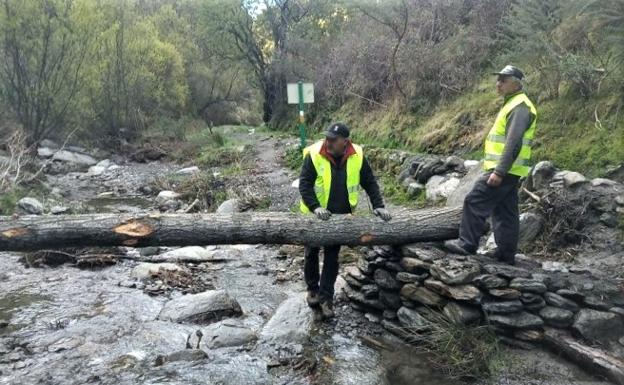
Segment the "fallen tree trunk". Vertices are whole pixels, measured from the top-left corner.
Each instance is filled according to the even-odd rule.
[[[325,245],[394,245],[425,241],[445,240],[457,237],[461,210],[456,207],[398,212],[390,222],[383,222],[380,218],[345,215],[334,215],[329,221],[321,221],[310,215],[270,212],[257,212],[230,214],[100,214],[53,216],[27,216],[14,219],[10,217],[0,217],[0,251],[21,251],[73,247],[108,246],[172,246],[226,244],[302,244],[318,246]]]

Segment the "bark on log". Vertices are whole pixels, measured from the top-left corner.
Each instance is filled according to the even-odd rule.
[[[562,353],[570,359],[591,373],[596,373],[607,378],[616,384],[620,385],[624,385],[624,361],[610,355],[599,349],[585,345],[575,339],[567,333],[555,329],[547,328],[545,332],[545,343],[556,353]]]
[[[230,214],[100,214],[53,216],[26,216],[15,219],[8,217],[0,217],[0,251],[21,251],[73,247],[108,246],[131,246],[135,247],[228,244],[302,244],[318,246],[325,245],[396,245],[416,242],[443,240],[457,237],[461,210],[456,207],[397,212],[391,222],[383,222],[380,218],[345,215],[334,215],[329,221],[321,221],[310,215],[270,212],[257,212]]]

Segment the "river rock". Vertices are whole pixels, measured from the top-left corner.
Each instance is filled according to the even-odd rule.
[[[540,281],[535,279],[519,278],[514,278],[510,283],[509,287],[518,290],[522,292],[534,293],[538,293],[538,294],[546,292],[547,288],[545,284]]]
[[[373,284],[365,284],[360,288],[360,292],[364,295],[365,298],[369,299],[373,299],[378,298],[379,290],[377,285]]]
[[[229,199],[220,204],[216,211],[216,213],[221,214],[228,214],[237,213],[241,211],[240,205],[241,207],[240,200],[238,199]]]
[[[442,251],[437,247],[433,245],[429,245],[421,243],[411,244],[401,247],[400,252],[401,256],[406,257],[419,259],[421,261],[428,263],[430,263],[436,260],[446,257],[446,252]]]
[[[307,304],[303,295],[294,295],[282,302],[273,315],[263,328],[260,334],[261,341],[276,343],[302,343],[308,339],[313,320],[313,312]]]
[[[482,309],[487,313],[513,313],[521,311],[523,309],[523,305],[521,301],[517,300],[499,301],[491,299],[488,299],[481,302]]]
[[[425,279],[429,277],[429,273],[416,274],[405,272],[397,272],[396,277],[397,281],[405,283],[415,283],[424,281]]]
[[[546,306],[546,302],[540,295],[531,293],[522,293],[520,300],[524,304],[526,309],[532,311],[538,311]]]
[[[561,296],[568,299],[572,300],[576,302],[581,302],[584,300],[585,296],[584,294],[578,291],[569,289],[561,289],[556,291],[556,293]]]
[[[419,259],[410,257],[405,257],[400,260],[401,266],[408,272],[418,274],[429,270],[431,266],[431,263],[423,261]]]
[[[612,307],[612,304],[606,300],[603,300],[600,296],[594,295],[588,295],[590,296],[586,296],[583,300],[583,303],[585,306],[596,310],[607,311]]]
[[[576,315],[572,327],[573,331],[578,335],[590,341],[606,344],[619,338],[624,334],[624,325],[622,319],[617,315],[613,313],[600,311],[591,309],[581,309]]]
[[[436,260],[431,267],[430,272],[432,276],[449,285],[456,285],[470,283],[480,272],[480,268],[479,264],[473,261],[450,259],[444,259]]]
[[[439,294],[456,300],[468,301],[474,303],[479,303],[482,297],[482,293],[475,286],[469,285],[465,285],[449,286],[442,282],[431,279],[427,279],[424,283],[426,287]]]
[[[427,181],[426,186],[426,199],[432,201],[436,201],[444,199],[448,197],[451,193],[457,189],[460,183],[460,179],[452,176],[448,176],[434,175]]]
[[[515,289],[507,288],[505,289],[491,289],[489,290],[489,294],[494,297],[501,299],[505,299],[510,300],[515,299],[519,299],[521,295],[521,292]]]
[[[540,233],[542,229],[544,221],[540,215],[533,213],[528,212],[520,214],[519,221],[519,237],[518,242],[521,247],[526,247],[530,245]]]
[[[172,299],[165,304],[157,319],[182,323],[208,323],[215,322],[227,317],[242,315],[242,310],[238,302],[233,298],[224,290],[213,290],[195,294],[185,295]]]
[[[455,302],[450,302],[445,305],[443,311],[444,315],[452,322],[456,324],[461,325],[470,324],[480,320],[481,316],[481,312],[478,308],[462,304]]]
[[[257,337],[256,333],[251,329],[247,327],[239,320],[226,319],[211,325],[206,328],[202,329],[202,338],[200,344],[204,349],[212,349],[226,347],[245,345],[255,341]]]
[[[200,169],[196,166],[190,166],[192,167],[187,167],[176,171],[176,174],[181,175],[191,175],[200,171]]]
[[[473,281],[478,287],[485,290],[489,290],[494,289],[503,288],[508,286],[508,282],[506,279],[490,274],[484,274],[476,277]]]
[[[525,278],[529,278],[532,274],[526,269],[514,266],[499,264],[487,264],[483,266],[483,267],[486,272],[490,274],[497,275],[508,279],[519,278],[517,277]]]
[[[347,274],[356,280],[363,284],[365,283],[369,283],[370,282],[370,278],[366,276],[355,266],[347,266],[345,269],[345,273]]]
[[[66,150],[59,150],[54,153],[51,160],[65,162],[87,167],[97,164],[97,161],[89,155],[73,152]]]
[[[564,171],[560,171],[555,174],[552,181],[562,181],[565,187],[569,188],[577,186],[588,182],[586,178],[581,174],[577,172],[565,170]]]
[[[169,201],[178,199],[181,195],[180,194],[173,191],[168,190],[164,190],[159,192],[156,198],[156,201],[159,205],[164,204]]]
[[[534,342],[538,342],[543,340],[544,336],[544,332],[540,330],[518,330],[514,332],[514,337],[520,340]]]
[[[180,350],[167,355],[158,355],[155,361],[155,366],[159,366],[163,365],[168,362],[186,361],[189,362],[203,360],[208,358],[208,354],[204,351],[200,349],[183,349],[185,350]]]
[[[395,310],[399,309],[402,305],[401,299],[399,295],[395,292],[388,291],[384,290],[379,290],[379,299],[382,304],[388,309]]]
[[[30,197],[25,197],[20,199],[17,203],[17,208],[20,213],[39,215],[43,213],[43,207],[42,203],[38,200],[34,198]]]
[[[392,290],[399,290],[401,287],[401,283],[394,278],[393,274],[386,270],[382,269],[377,269],[374,273],[374,280],[376,284],[385,289]]]
[[[217,253],[215,249],[210,249],[205,247],[197,246],[188,246],[170,250],[153,257],[156,260],[168,261],[173,262],[177,261],[192,262],[204,262],[211,259],[215,257],[216,253]]]
[[[576,312],[579,310],[579,306],[575,302],[565,298],[557,294],[550,292],[544,293],[544,298],[547,304],[556,307],[568,310],[572,312]]]
[[[424,287],[413,284],[406,284],[401,288],[400,295],[410,300],[415,301],[424,305],[431,306],[439,306],[443,305],[446,301],[441,296],[430,290]]]
[[[573,321],[574,315],[571,311],[551,306],[547,306],[542,309],[539,312],[540,317],[544,320],[546,324],[552,326],[560,328],[566,328],[570,326]]]
[[[405,307],[401,307],[397,312],[397,316],[400,324],[410,332],[417,333],[429,330],[431,326],[430,322],[426,319],[416,310]]]
[[[518,313],[506,314],[497,314],[489,315],[488,318],[489,322],[495,326],[498,326],[503,328],[518,329],[529,329],[541,327],[543,326],[544,322],[541,318],[537,316],[527,312],[523,312]]]
[[[153,276],[157,274],[162,271],[175,272],[184,272],[189,271],[183,267],[173,263],[141,263],[132,269],[131,273],[131,277],[141,280],[149,279]]]
[[[372,298],[368,297],[362,292],[355,290],[351,288],[347,285],[343,290],[349,299],[353,301],[359,305],[363,306],[367,308],[375,309],[381,311],[385,310],[384,306],[379,300],[374,297]]]
[[[363,285],[363,283],[357,280],[350,275],[348,274],[344,274],[343,277],[346,282],[353,288],[360,290]]]

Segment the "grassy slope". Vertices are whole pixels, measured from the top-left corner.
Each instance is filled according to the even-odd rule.
[[[492,89],[492,85],[484,82],[469,92],[441,106],[431,116],[419,116],[403,112],[401,104],[395,103],[387,107],[367,111],[355,101],[345,104],[332,116],[332,120],[344,120],[352,126],[354,140],[361,143],[390,148],[399,148],[419,152],[446,154],[454,153],[469,158],[480,158],[483,139],[492,123],[501,101]],[[616,94],[605,92],[606,96],[597,97],[586,100],[565,97],[538,103],[539,120],[534,160],[551,160],[560,168],[576,170],[591,176],[601,176],[608,168],[624,161],[624,112],[620,115]],[[595,110],[601,123],[596,123]]]

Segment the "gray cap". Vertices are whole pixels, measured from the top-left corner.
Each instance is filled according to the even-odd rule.
[[[522,80],[524,76],[524,74],[516,67],[511,65],[507,65],[499,72],[495,72],[491,74],[502,76],[512,76],[517,78],[518,79]]]

